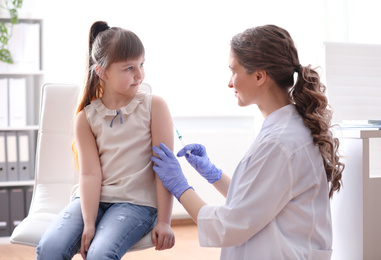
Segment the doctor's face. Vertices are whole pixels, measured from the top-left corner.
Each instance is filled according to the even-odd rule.
[[[229,67],[232,73],[228,86],[234,90],[239,106],[247,106],[252,104],[256,104],[256,100],[258,96],[258,89],[256,77],[256,73],[255,72],[251,74],[246,73],[245,69],[239,64],[234,55],[233,51],[230,51],[229,60]]]

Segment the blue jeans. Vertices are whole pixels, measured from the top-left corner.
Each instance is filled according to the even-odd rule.
[[[157,209],[151,207],[135,205],[128,203],[104,203],[100,202],[96,223],[96,232],[87,254],[87,260],[96,259],[121,259],[126,252],[147,233],[152,230],[156,223]],[[36,250],[38,260],[71,259],[79,251],[80,247],[82,232],[84,227],[80,204],[80,199],[76,198],[64,209],[60,213],[54,221],[50,225],[42,237]]]

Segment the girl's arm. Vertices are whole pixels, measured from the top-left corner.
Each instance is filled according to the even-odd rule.
[[[86,258],[86,254],[95,233],[95,223],[99,205],[101,188],[102,174],[98,151],[95,139],[86,118],[85,112],[83,110],[77,114],[74,125],[74,134],[76,146],[78,154],[79,173],[80,196],[82,213],[84,224],[84,229],[82,234],[81,247],[80,252],[84,260]]]
[[[156,187],[158,207],[158,213],[157,224],[152,233],[152,239],[157,250],[163,250],[173,247],[175,241],[173,232],[170,227],[172,210],[173,198],[172,194],[164,187],[156,174]],[[165,101],[160,97],[154,95],[152,102],[151,128],[152,138],[152,145],[157,146],[161,143],[165,143],[173,151],[174,141],[173,123],[169,109]]]

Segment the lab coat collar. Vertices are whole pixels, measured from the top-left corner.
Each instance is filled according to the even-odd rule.
[[[264,121],[261,131],[262,134],[265,134],[273,128],[273,126],[285,123],[288,121],[291,115],[297,114],[297,112],[296,108],[294,104],[291,104],[284,106],[268,115]]]

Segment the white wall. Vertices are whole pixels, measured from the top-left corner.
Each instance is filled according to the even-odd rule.
[[[254,125],[252,117],[241,117],[219,118],[206,117],[202,118],[180,118],[174,117],[176,128],[180,129],[182,135],[185,143],[201,143],[206,147],[210,160],[226,174],[232,177],[236,167],[249,148],[254,138]],[[184,157],[178,159],[189,183],[206,203],[216,205],[225,203],[225,198],[211,185],[193,169]],[[179,202],[175,199],[173,209],[173,218],[183,218],[188,216],[188,214]],[[179,151],[182,147],[180,142],[175,142],[174,150]],[[227,120],[231,124],[226,124]]]
[[[265,1],[245,0],[228,1],[224,0],[195,0],[189,1],[167,0],[115,0],[111,1],[91,0],[76,1],[26,0],[20,14],[31,13],[44,19],[44,36],[43,41],[44,55],[43,64],[46,82],[83,83],[88,32],[92,23],[97,20],[105,20],[112,26],[118,26],[130,29],[139,35],[146,47],[146,81],[152,85],[155,93],[163,96],[167,101],[174,116],[214,115],[245,115],[252,114],[254,108],[239,108],[231,90],[227,88],[230,72],[227,65],[230,39],[233,35],[251,27],[271,23],[284,27],[290,32],[298,47],[301,63],[319,65],[319,58],[322,54],[323,41],[344,41],[370,43],[381,43],[381,34],[377,33],[381,19],[377,12],[381,8],[380,0],[350,0],[320,1],[292,0],[288,1],[276,0]]]
[[[252,113],[253,108],[239,109],[232,92],[227,86],[230,74],[228,67],[228,56],[230,39],[235,34],[247,28],[268,23],[274,23],[286,27],[292,34],[299,45],[308,46],[308,51],[300,50],[303,62],[315,62],[314,54],[320,47],[325,28],[319,25],[323,10],[323,4],[310,3],[314,11],[297,15],[292,6],[297,3],[302,4],[302,9],[310,9],[302,0],[292,1],[287,5],[281,1],[243,1],[199,0],[187,1],[165,0],[142,0],[136,1],[116,0],[112,1],[88,0],[78,1],[70,0],[62,1],[34,0],[33,14],[44,18],[44,55],[43,64],[46,82],[83,83],[88,32],[92,23],[97,20],[105,20],[112,26],[118,26],[130,29],[139,35],[146,47],[146,81],[152,85],[155,93],[163,96],[169,104],[173,115],[178,116],[209,115],[239,115]],[[311,25],[316,32],[306,34],[298,32],[301,28],[307,29],[305,20],[310,20]]]
[[[112,26],[118,26],[130,29],[139,35],[146,47],[146,81],[152,85],[155,93],[163,96],[167,101],[174,116],[184,116],[205,115],[209,116],[244,115],[252,114],[254,108],[239,108],[231,90],[227,86],[230,74],[227,65],[230,40],[232,36],[250,27],[271,23],[284,27],[290,32],[298,47],[301,64],[322,65],[319,58],[323,55],[322,47],[324,41],[375,43],[381,43],[381,34],[377,33],[381,22],[381,16],[377,13],[381,6],[381,2],[377,0],[350,0],[320,1],[292,0],[288,1],[276,0],[265,1],[247,0],[228,1],[224,0],[195,0],[189,1],[167,0],[115,0],[111,1],[91,0],[76,1],[24,0],[24,7],[20,14],[31,13],[44,19],[44,36],[43,41],[44,55],[43,64],[46,82],[83,83],[88,32],[92,23],[97,20],[105,20]]]

